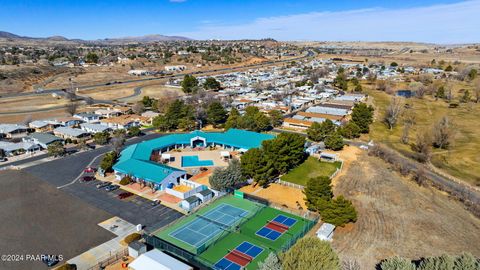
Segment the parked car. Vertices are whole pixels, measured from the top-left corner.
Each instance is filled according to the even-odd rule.
[[[107,192],[110,192],[115,190],[119,188],[119,187],[118,185],[114,185],[113,184],[106,186],[105,189]]]
[[[155,201],[152,201],[151,205],[154,206],[159,205],[161,201],[157,199],[153,200]]]
[[[96,185],[97,190],[98,189],[103,188],[112,184],[109,182],[103,182]]]
[[[85,173],[92,173],[96,172],[96,168],[92,167],[86,167],[84,170]]]
[[[93,176],[83,176],[82,180],[80,181],[83,182],[87,182],[92,181],[97,179]]]
[[[118,196],[119,199],[124,199],[129,197],[133,195],[133,193],[129,192],[122,192],[124,193],[120,193]]]
[[[46,264],[49,267],[51,267],[55,265],[59,262],[58,256],[54,255],[42,255],[42,262]]]

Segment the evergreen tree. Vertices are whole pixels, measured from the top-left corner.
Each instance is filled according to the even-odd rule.
[[[356,123],[352,121],[349,121],[346,125],[339,129],[340,134],[345,138],[351,139],[356,138],[358,138],[360,135],[360,129]]]
[[[117,160],[118,156],[118,154],[114,151],[112,151],[105,154],[100,164],[100,168],[104,171],[106,172],[110,172],[111,171],[113,166]]]
[[[241,116],[237,109],[236,108],[232,108],[225,124],[225,129],[235,128],[239,128],[239,127]]]
[[[335,131],[336,129],[336,125],[329,119],[327,119],[321,123],[315,122],[307,129],[307,134],[308,138],[312,140],[317,142],[320,141],[324,141],[327,137],[332,135]]]
[[[360,132],[363,133],[368,133],[369,131],[369,126],[373,121],[373,112],[374,110],[372,106],[368,106],[364,103],[359,103],[354,106],[354,107],[352,111],[352,117],[351,121],[352,121],[360,128]]]
[[[480,269],[480,261],[477,260],[472,254],[468,253],[462,253],[462,254],[458,256],[455,258],[453,270],[476,270]]]
[[[385,260],[380,264],[380,269],[383,270],[415,270],[416,268],[414,264],[409,260],[401,257],[396,256]]]
[[[227,119],[227,113],[220,102],[216,101],[217,102],[213,102],[208,106],[207,113],[207,121],[215,127],[220,124],[224,124]]]
[[[315,237],[306,237],[301,239],[287,251],[283,257],[282,264],[284,270],[302,270],[306,269],[311,270],[340,270],[340,261],[338,256],[332,248],[329,242],[323,241]]]
[[[344,142],[342,137],[339,132],[336,132],[326,138],[324,142],[326,148],[336,151],[343,149],[344,145]]]
[[[198,85],[198,80],[192,75],[186,74],[188,75],[185,75],[183,80],[181,83],[182,90],[187,94],[194,93],[196,88]]]
[[[212,77],[207,77],[203,85],[204,89],[209,90],[216,90],[220,89],[221,85],[220,84],[216,79]]]
[[[338,196],[338,197],[334,199],[329,203],[325,205],[325,208],[320,210],[320,214],[323,221],[329,223],[333,224],[336,226],[342,226],[350,222],[355,222],[357,219],[357,213],[353,205],[350,201],[346,199],[342,196]]]
[[[283,114],[281,111],[277,110],[271,110],[269,113],[270,120],[271,126],[276,127],[281,126],[283,121]]]
[[[305,198],[306,206],[311,210],[315,211],[319,211],[319,199],[326,201],[330,201],[333,196],[333,192],[331,186],[331,179],[325,175],[320,177],[314,178],[309,179],[305,188],[303,192],[306,197]]]

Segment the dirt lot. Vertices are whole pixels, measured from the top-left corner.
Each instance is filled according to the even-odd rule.
[[[46,95],[32,96],[21,97],[7,98],[0,98],[0,113],[7,113],[27,111],[32,110],[33,107],[36,110],[44,109],[48,109],[50,108],[64,105],[69,102],[65,99],[58,99],[51,96],[52,95],[44,94]]]
[[[361,153],[358,158],[350,167],[348,171],[337,181],[334,191],[336,195],[341,194],[352,200],[358,212],[358,221],[353,225],[348,225],[344,228],[338,228],[334,237],[333,245],[342,257],[349,257],[358,260],[363,269],[373,269],[380,260],[391,256],[398,255],[414,259],[418,259],[425,256],[435,256],[444,253],[458,253],[466,251],[480,257],[480,220],[472,216],[461,204],[430,188],[421,188],[410,180],[402,178],[397,174],[389,170],[383,161],[369,156],[365,153]]]

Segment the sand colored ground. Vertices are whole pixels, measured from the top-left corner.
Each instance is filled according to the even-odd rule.
[[[122,101],[131,102],[139,101],[140,100],[145,96],[149,96],[149,97],[158,99],[166,96],[173,97],[180,97],[185,95],[185,94],[180,87],[165,86],[163,83],[159,84],[158,85],[158,81],[156,85],[150,85],[142,86],[141,90],[141,94],[132,98],[122,99]]]
[[[52,108],[58,106],[63,106],[69,102],[65,99],[58,99],[51,96],[52,95],[44,94],[46,95],[32,96],[20,97],[4,98],[0,98],[0,113],[13,113],[27,111],[34,109],[36,110],[47,109]]]
[[[173,187],[173,191],[174,190],[184,193],[190,191],[192,188],[188,186],[182,185],[177,185]]]
[[[352,163],[353,162],[357,160],[359,154],[363,151],[356,147],[352,146],[345,146],[343,150],[335,152],[331,152],[337,154],[338,156],[343,162],[342,170],[334,177],[332,179],[332,185],[335,186],[339,178],[341,178],[348,170]]]
[[[83,89],[76,92],[80,95],[91,97],[91,98],[101,100],[111,100],[118,99],[132,95],[134,92],[134,87],[129,85],[117,85],[113,86],[98,87],[89,89]]]
[[[209,180],[209,178],[213,172],[213,170],[214,169],[210,168],[208,170],[195,175],[188,180],[193,181],[197,183],[205,185],[209,187],[210,187]]]
[[[240,189],[241,191],[255,195],[266,199],[273,203],[280,205],[286,206],[292,209],[299,209],[299,204],[303,209],[307,209],[306,208],[304,200],[304,196],[302,190],[273,183],[268,186],[267,188],[263,188],[259,186],[248,185]]]
[[[355,258],[360,264],[362,269],[373,269],[380,260],[396,255],[416,259],[427,256],[437,256],[443,253],[456,254],[467,251],[478,257],[480,253],[480,220],[471,215],[459,202],[453,200],[434,189],[419,187],[409,179],[403,178],[393,171],[382,160],[361,153],[344,174],[337,181],[334,191],[335,195],[343,195],[352,201],[358,212],[358,221],[354,224],[348,225],[344,228],[337,228],[334,238],[333,245],[341,257]]]

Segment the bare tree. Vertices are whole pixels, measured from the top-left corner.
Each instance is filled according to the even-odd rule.
[[[452,124],[447,116],[444,116],[434,124],[433,129],[433,146],[438,148],[447,149],[451,144],[453,140],[454,134],[454,130],[452,126]]]
[[[132,109],[133,113],[139,115],[145,111],[145,109],[144,104],[140,101],[136,103],[132,106]]]
[[[25,117],[22,123],[23,125],[28,126],[32,121],[32,115],[29,115],[25,116]]]
[[[412,125],[410,125],[406,123],[405,123],[403,127],[401,138],[401,142],[404,144],[408,144],[409,140],[409,133],[411,126]]]
[[[477,79],[474,83],[474,87],[473,89],[475,98],[475,102],[478,103],[480,102],[480,79]]]
[[[388,126],[391,131],[395,126],[397,123],[398,119],[401,114],[403,105],[401,99],[396,97],[393,97],[389,105],[386,109],[384,120],[384,121]]]
[[[343,260],[342,258],[342,262],[341,269],[344,270],[361,270],[360,265],[357,260],[356,260],[352,258],[344,258]]]
[[[65,108],[66,112],[72,116],[76,113],[78,108],[78,104],[73,101],[71,101],[71,102],[67,104]]]
[[[431,154],[431,150],[432,140],[430,132],[428,130],[425,130],[417,132],[415,144],[413,148],[418,154],[418,160],[422,162],[427,162],[430,160]]]
[[[112,147],[114,152],[118,154],[119,154],[126,140],[126,134],[125,130],[121,129],[115,131],[111,140]]]
[[[426,171],[425,165],[418,165],[414,171],[413,176],[413,180],[420,186],[425,186],[428,179],[426,174],[427,170]]]

